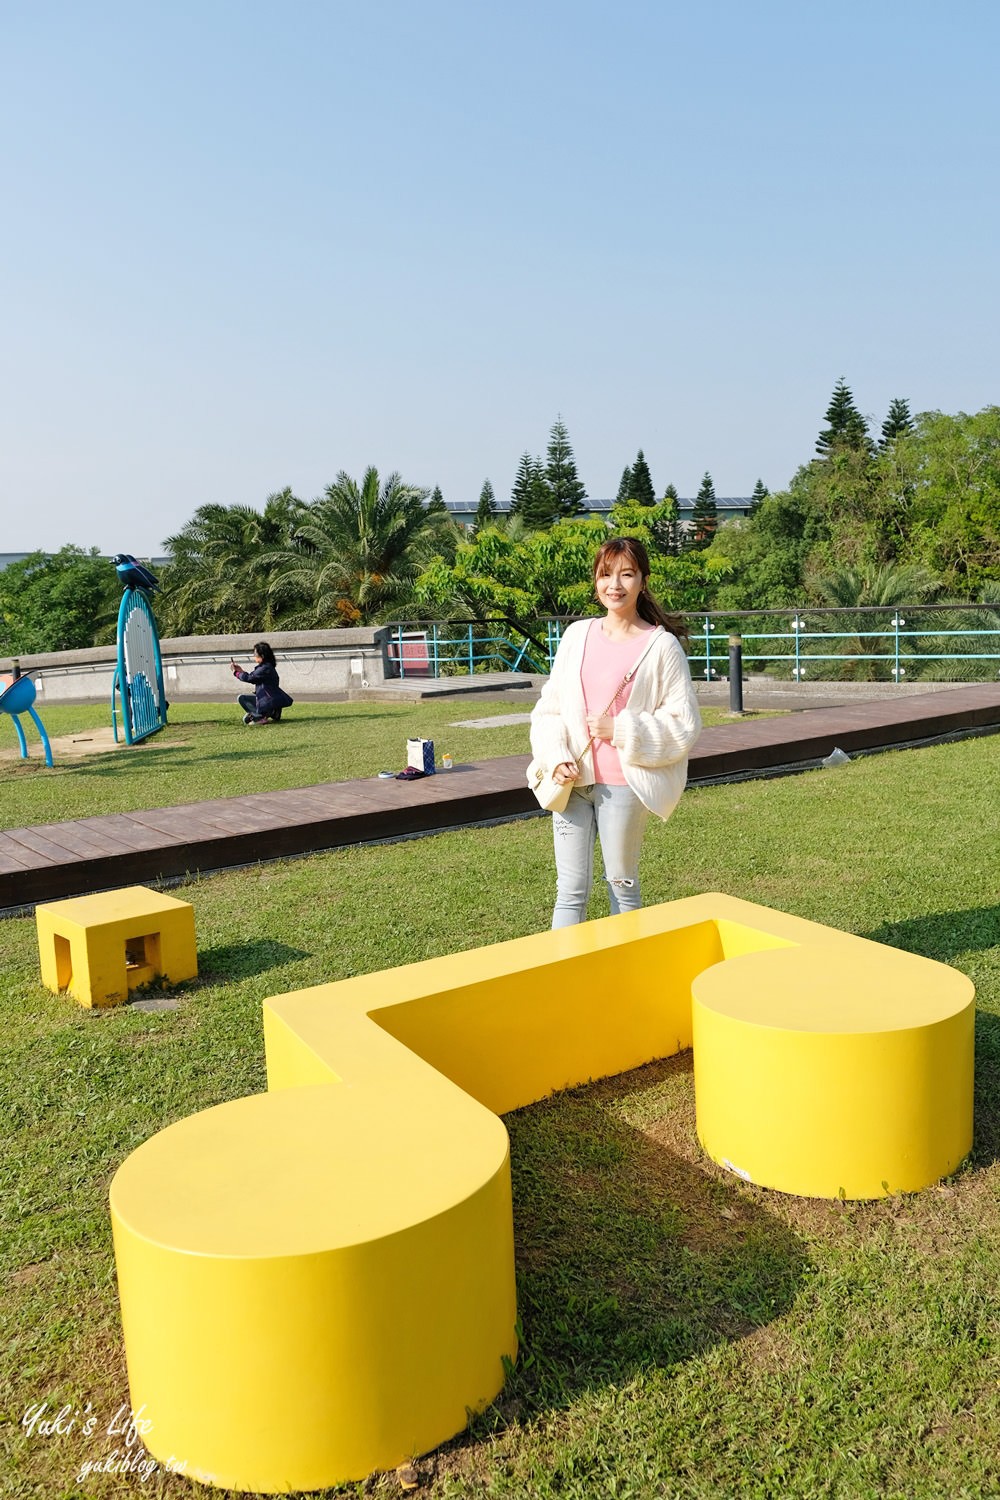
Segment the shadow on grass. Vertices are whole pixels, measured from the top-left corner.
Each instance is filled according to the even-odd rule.
[[[151,766],[184,762],[185,769],[191,762],[195,748],[188,743],[174,745],[166,744],[158,746],[140,744],[130,747],[124,746],[96,754],[71,763],[72,769],[86,776],[100,776],[130,774],[149,770]]]
[[[989,905],[958,911],[932,913],[895,923],[886,924],[864,935],[870,939],[947,963],[962,953],[986,950],[1000,945],[1000,905]]]
[[[1000,1019],[987,1012],[978,1009],[976,1017],[976,1037],[974,1142],[970,1162],[975,1167],[986,1167],[1000,1159]]]
[[[484,1433],[567,1406],[583,1391],[608,1385],[621,1386],[649,1368],[667,1369],[720,1343],[745,1337],[789,1308],[808,1264],[804,1243],[779,1219],[691,1161],[623,1122],[614,1111],[614,1104],[691,1070],[690,1053],[621,1077],[552,1097],[506,1118],[511,1137],[518,1298],[523,1337],[521,1353],[503,1393],[455,1447],[477,1441]]]
[[[986,951],[1000,946],[1000,904],[929,914],[881,927],[865,935],[873,940],[904,949],[947,964],[963,954]],[[1000,1159],[1000,1019],[980,1007],[976,1014],[975,1117],[973,1150],[970,1159],[972,1167],[983,1168]]]
[[[280,724],[266,726],[276,732],[305,723],[333,726],[337,724],[397,717],[401,708],[420,708],[415,703],[373,705],[369,708],[356,708],[349,712],[329,712],[344,705],[312,703],[298,701],[292,710],[285,709]],[[229,727],[250,733],[250,728],[242,723],[242,710],[234,700],[231,715],[226,704],[225,711],[216,716],[207,716],[203,718],[180,718],[170,721],[169,727],[182,731],[192,728],[207,728],[213,732]],[[316,712],[324,707],[327,712]]]
[[[297,960],[312,957],[310,953],[270,939],[259,940],[212,946],[206,949],[199,949],[199,978],[202,982],[223,980],[228,981],[241,980]]]
[[[261,742],[257,741],[237,749],[228,747],[213,751],[199,751],[196,746],[188,745],[178,746],[173,749],[164,746],[160,751],[145,751],[142,763],[126,767],[127,772],[139,771],[179,764],[182,754],[184,763],[179,767],[186,773],[198,765],[229,764],[245,761],[261,762]],[[120,761],[112,761],[110,757],[103,757],[100,764],[87,765],[84,774],[98,778],[121,775],[123,769]],[[258,789],[263,791],[268,789],[266,785]],[[193,797],[189,800],[204,800]]]

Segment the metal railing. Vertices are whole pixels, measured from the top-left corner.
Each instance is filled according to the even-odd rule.
[[[545,620],[522,628],[512,622],[499,620],[467,621],[394,622],[389,628],[387,651],[390,672],[402,678],[454,676],[490,672],[548,673],[561,635],[562,621]]]
[[[741,637],[743,671],[789,682],[826,681],[984,680],[1000,676],[1000,605],[920,605],[896,608],[872,606],[849,609],[816,608],[688,614],[689,662],[695,680],[718,680],[728,676],[730,635]],[[394,623],[389,629],[388,652],[391,671],[402,677],[437,677],[497,671],[547,673],[569,618],[552,617],[522,624],[503,620]]]
[[[986,680],[1000,676],[1000,607],[955,605],[947,606],[874,607],[721,613],[689,617],[691,675],[708,681],[727,676],[730,634],[740,636],[744,670],[791,682],[822,681]]]

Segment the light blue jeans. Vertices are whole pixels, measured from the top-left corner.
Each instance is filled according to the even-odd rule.
[[[641,896],[638,866],[643,833],[650,814],[634,792],[626,785],[599,784],[574,790],[564,812],[552,814],[557,881],[557,893],[552,922],[553,930],[584,922],[593,883],[595,837],[599,838],[612,915],[641,907]]]

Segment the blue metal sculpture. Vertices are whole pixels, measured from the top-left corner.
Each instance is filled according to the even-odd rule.
[[[137,588],[152,592],[159,588],[158,578],[130,554],[118,553],[111,559],[124,589]]]
[[[43,747],[46,765],[52,768],[53,760],[51,748],[45,729],[39,716],[33,706],[36,694],[35,682],[29,677],[23,676],[17,678],[0,691],[0,712],[11,715],[18,736],[21,758],[28,759],[27,742],[18,716],[25,711],[29,714],[38,730]]]
[[[124,588],[118,616],[117,644],[118,656],[112,691],[112,719],[116,743],[118,739],[116,693],[121,695],[122,719],[126,742],[131,745],[166,726],[168,705],[164,690],[162,664],[158,634],[147,591],[159,587],[155,576],[131,555],[120,553],[112,560]]]

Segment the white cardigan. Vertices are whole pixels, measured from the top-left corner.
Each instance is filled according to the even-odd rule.
[[[615,717],[613,744],[619,753],[624,779],[646,807],[665,820],[673,812],[687,781],[687,758],[701,731],[701,719],[684,649],[673,634],[659,630],[634,676],[628,704]],[[549,771],[562,762],[578,762],[581,774],[575,785],[585,787],[594,784],[592,751],[581,755],[589,737],[581,678],[585,641],[593,620],[574,621],[563,635],[549,677],[531,714],[531,746],[534,757]],[[646,640],[636,637],[636,658]]]

